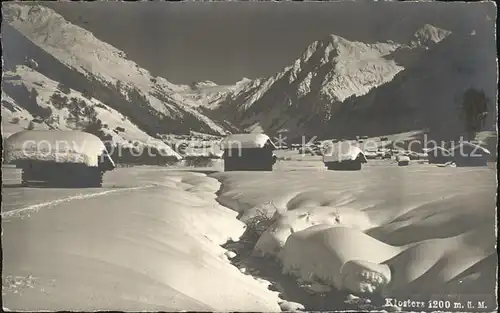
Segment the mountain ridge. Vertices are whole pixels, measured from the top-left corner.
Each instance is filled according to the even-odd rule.
[[[473,49],[484,42],[475,37],[475,32],[468,36],[461,33],[457,34],[425,23],[407,42],[397,43],[391,41],[368,44],[349,40],[335,35],[329,35],[310,44],[293,63],[274,75],[252,81],[239,91],[228,96],[216,109],[222,115],[232,119],[233,123],[240,124],[247,131],[264,131],[273,134],[287,132],[293,135],[318,134],[329,136],[380,135],[428,128],[439,129],[439,120],[444,120],[458,132],[460,122],[457,111],[467,87],[485,91],[488,98],[494,103],[497,90],[493,87],[496,80],[496,72],[491,70],[491,65],[496,61],[491,48]],[[418,81],[431,74],[441,79],[431,84],[424,84]],[[494,118],[495,107],[490,107],[490,116]],[[488,127],[495,123],[490,120]]]
[[[153,136],[157,133],[176,132],[187,132],[191,129],[220,135],[226,132],[222,127],[193,108],[195,105],[188,100],[179,96],[178,92],[187,89],[183,86],[178,86],[169,82],[165,78],[152,77],[149,72],[141,68],[134,62],[126,59],[125,53],[99,40],[86,30],[70,23],[52,10],[40,5],[28,6],[12,3],[4,6],[2,11],[6,22],[4,29],[5,36],[17,45],[7,45],[8,50],[5,62],[8,69],[23,62],[17,51],[23,51],[25,57],[32,59],[43,59],[48,62],[37,62],[43,65],[39,70],[58,81],[62,81],[79,91],[93,93],[95,97],[110,102],[117,110],[122,110],[141,127]],[[59,68],[61,73],[53,73],[55,68]],[[30,47],[25,52],[19,47]]]

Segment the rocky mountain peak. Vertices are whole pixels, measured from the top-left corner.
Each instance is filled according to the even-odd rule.
[[[423,45],[439,43],[441,41],[451,34],[451,32],[447,30],[439,28],[429,24],[425,24],[424,26],[419,29],[415,32],[411,41],[415,45]]]

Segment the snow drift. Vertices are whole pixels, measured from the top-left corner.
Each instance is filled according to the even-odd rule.
[[[235,212],[219,205],[214,199],[220,183],[204,174],[170,171],[156,167],[139,167],[135,168],[120,168],[110,173],[102,191],[63,190],[55,189],[50,192],[34,188],[25,190],[20,203],[15,195],[16,188],[3,193],[8,212],[2,213],[3,275],[3,305],[13,311],[35,311],[39,310],[98,311],[114,310],[123,311],[262,311],[275,312],[279,310],[277,293],[267,290],[267,284],[242,273],[229,263],[226,250],[219,246],[231,238],[237,241],[246,226],[236,219]],[[67,201],[58,201],[63,196]],[[20,214],[6,214],[15,211]]]
[[[369,161],[362,172],[341,172],[315,171],[313,179],[304,177],[305,171],[284,171],[268,173],[226,173],[214,175],[224,183],[218,198],[221,203],[238,211],[243,222],[264,213],[271,222],[254,246],[257,254],[271,256],[283,266],[283,272],[298,276],[300,281],[325,284],[360,295],[373,294],[387,296],[400,296],[461,293],[466,294],[493,294],[496,269],[495,260],[495,171],[487,168],[440,168],[427,164],[417,164],[403,169],[391,165],[391,160]]]
[[[378,264],[397,254],[401,250],[382,243],[360,231],[347,227],[332,227],[325,225],[318,225],[293,234],[287,241],[280,256],[283,261],[283,272],[288,273],[294,273],[304,279],[317,279],[330,284],[339,289],[347,289],[352,292],[357,293],[374,292],[388,284],[391,278],[390,270],[381,266],[370,268],[369,264]],[[365,276],[363,272],[369,273]]]

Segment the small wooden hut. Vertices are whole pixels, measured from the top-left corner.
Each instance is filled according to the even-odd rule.
[[[361,149],[350,142],[345,141],[341,142],[333,143],[327,147],[323,155],[323,162],[328,170],[361,170],[363,163],[367,163],[367,159],[365,155]]]
[[[235,134],[227,136],[221,143],[221,149],[223,150],[224,168],[225,171],[272,171],[274,163],[276,162],[276,157],[272,152],[277,149],[268,136],[261,133],[251,133],[249,134]]]

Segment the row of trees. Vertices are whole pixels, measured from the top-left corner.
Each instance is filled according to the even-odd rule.
[[[87,124],[91,124],[96,122],[97,118],[97,113],[92,105],[89,105],[85,100],[74,97],[69,98],[69,100],[67,96],[62,95],[58,92],[56,92],[51,95],[50,100],[53,106],[59,110],[67,108],[70,114],[70,121],[74,123],[75,128],[86,127]]]
[[[58,90],[62,93],[56,92],[50,98],[53,105],[58,109],[67,108],[71,116],[71,120],[76,126],[84,131],[98,136],[105,144],[107,149],[111,152],[111,156],[115,162],[125,164],[142,164],[161,165],[170,164],[176,162],[176,158],[164,156],[154,148],[150,148],[150,153],[141,150],[143,147],[126,148],[120,147],[115,143],[112,136],[107,129],[108,125],[102,123],[98,117],[94,107],[87,104],[85,100],[74,97],[68,98],[70,94],[70,89],[62,84],[58,84]],[[120,95],[126,91],[128,98],[128,102],[136,106],[145,108],[151,110],[148,99],[138,90],[134,88],[128,88],[119,80],[115,86],[108,86],[114,91],[116,95]],[[84,90],[81,95],[88,100],[96,97],[93,90]],[[118,132],[123,132],[126,130],[122,127],[118,127],[114,130]],[[152,114],[158,112],[149,112]]]
[[[124,147],[120,146],[113,140],[113,136],[106,131],[105,129],[107,125],[103,124],[101,120],[96,118],[90,121],[83,129],[83,131],[93,134],[100,138],[104,143],[107,149],[111,154],[112,159],[117,163],[121,164],[140,165],[170,165],[175,163],[178,161],[175,157],[162,155],[162,153],[157,149],[153,147],[146,148],[142,145],[137,144],[133,147]]]

